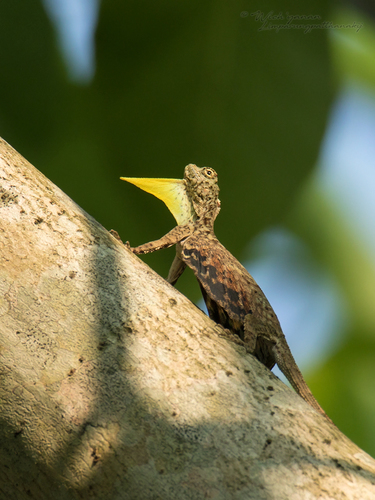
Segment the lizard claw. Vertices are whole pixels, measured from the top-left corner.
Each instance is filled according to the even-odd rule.
[[[109,231],[111,235],[115,237],[116,239],[122,243],[123,243],[121,239],[121,238],[116,230],[112,229]]]
[[[133,250],[130,245],[129,241],[127,241],[124,243],[116,230],[111,229],[109,232],[113,236],[120,242],[128,249],[132,251]]]

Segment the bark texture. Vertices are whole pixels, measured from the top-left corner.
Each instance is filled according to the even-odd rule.
[[[213,499],[218,500],[375,499],[375,461],[355,445],[243,349],[220,336],[221,330],[186,298],[151,270],[1,139],[0,149],[0,499],[73,500],[77,499],[136,500]]]

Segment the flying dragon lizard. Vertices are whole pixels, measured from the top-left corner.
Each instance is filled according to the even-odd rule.
[[[193,164],[185,166],[184,179],[154,179],[121,177],[125,180],[156,196],[164,202],[174,216],[178,225],[160,239],[132,248],[134,254],[144,254],[176,245],[176,255],[169,272],[167,281],[174,285],[187,266],[192,269],[198,281],[211,319],[240,338],[247,350],[270,370],[276,363],[297,393],[316,410],[330,420],[309,389],[294,359],[275,313],[261,289],[250,274],[224,246],[217,239],[214,232],[214,222],[220,210],[218,176],[214,169],[209,167],[200,168]]]

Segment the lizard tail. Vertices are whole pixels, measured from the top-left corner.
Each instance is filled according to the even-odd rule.
[[[304,379],[302,374],[298,367],[290,350],[286,342],[282,347],[282,351],[276,343],[273,349],[277,365],[288,380],[296,392],[309,404],[329,421],[333,423],[313,395]]]

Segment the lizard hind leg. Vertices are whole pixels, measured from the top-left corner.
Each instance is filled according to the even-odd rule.
[[[257,342],[257,336],[256,330],[253,326],[253,319],[251,314],[247,314],[245,317],[244,324],[244,341],[246,344],[248,350],[251,354],[255,355]]]
[[[248,350],[264,365],[270,370],[275,366],[276,362],[273,350],[274,343],[270,337],[269,332],[264,328],[264,323],[257,318],[254,314],[250,313],[245,316],[244,323],[244,342],[249,346]]]

